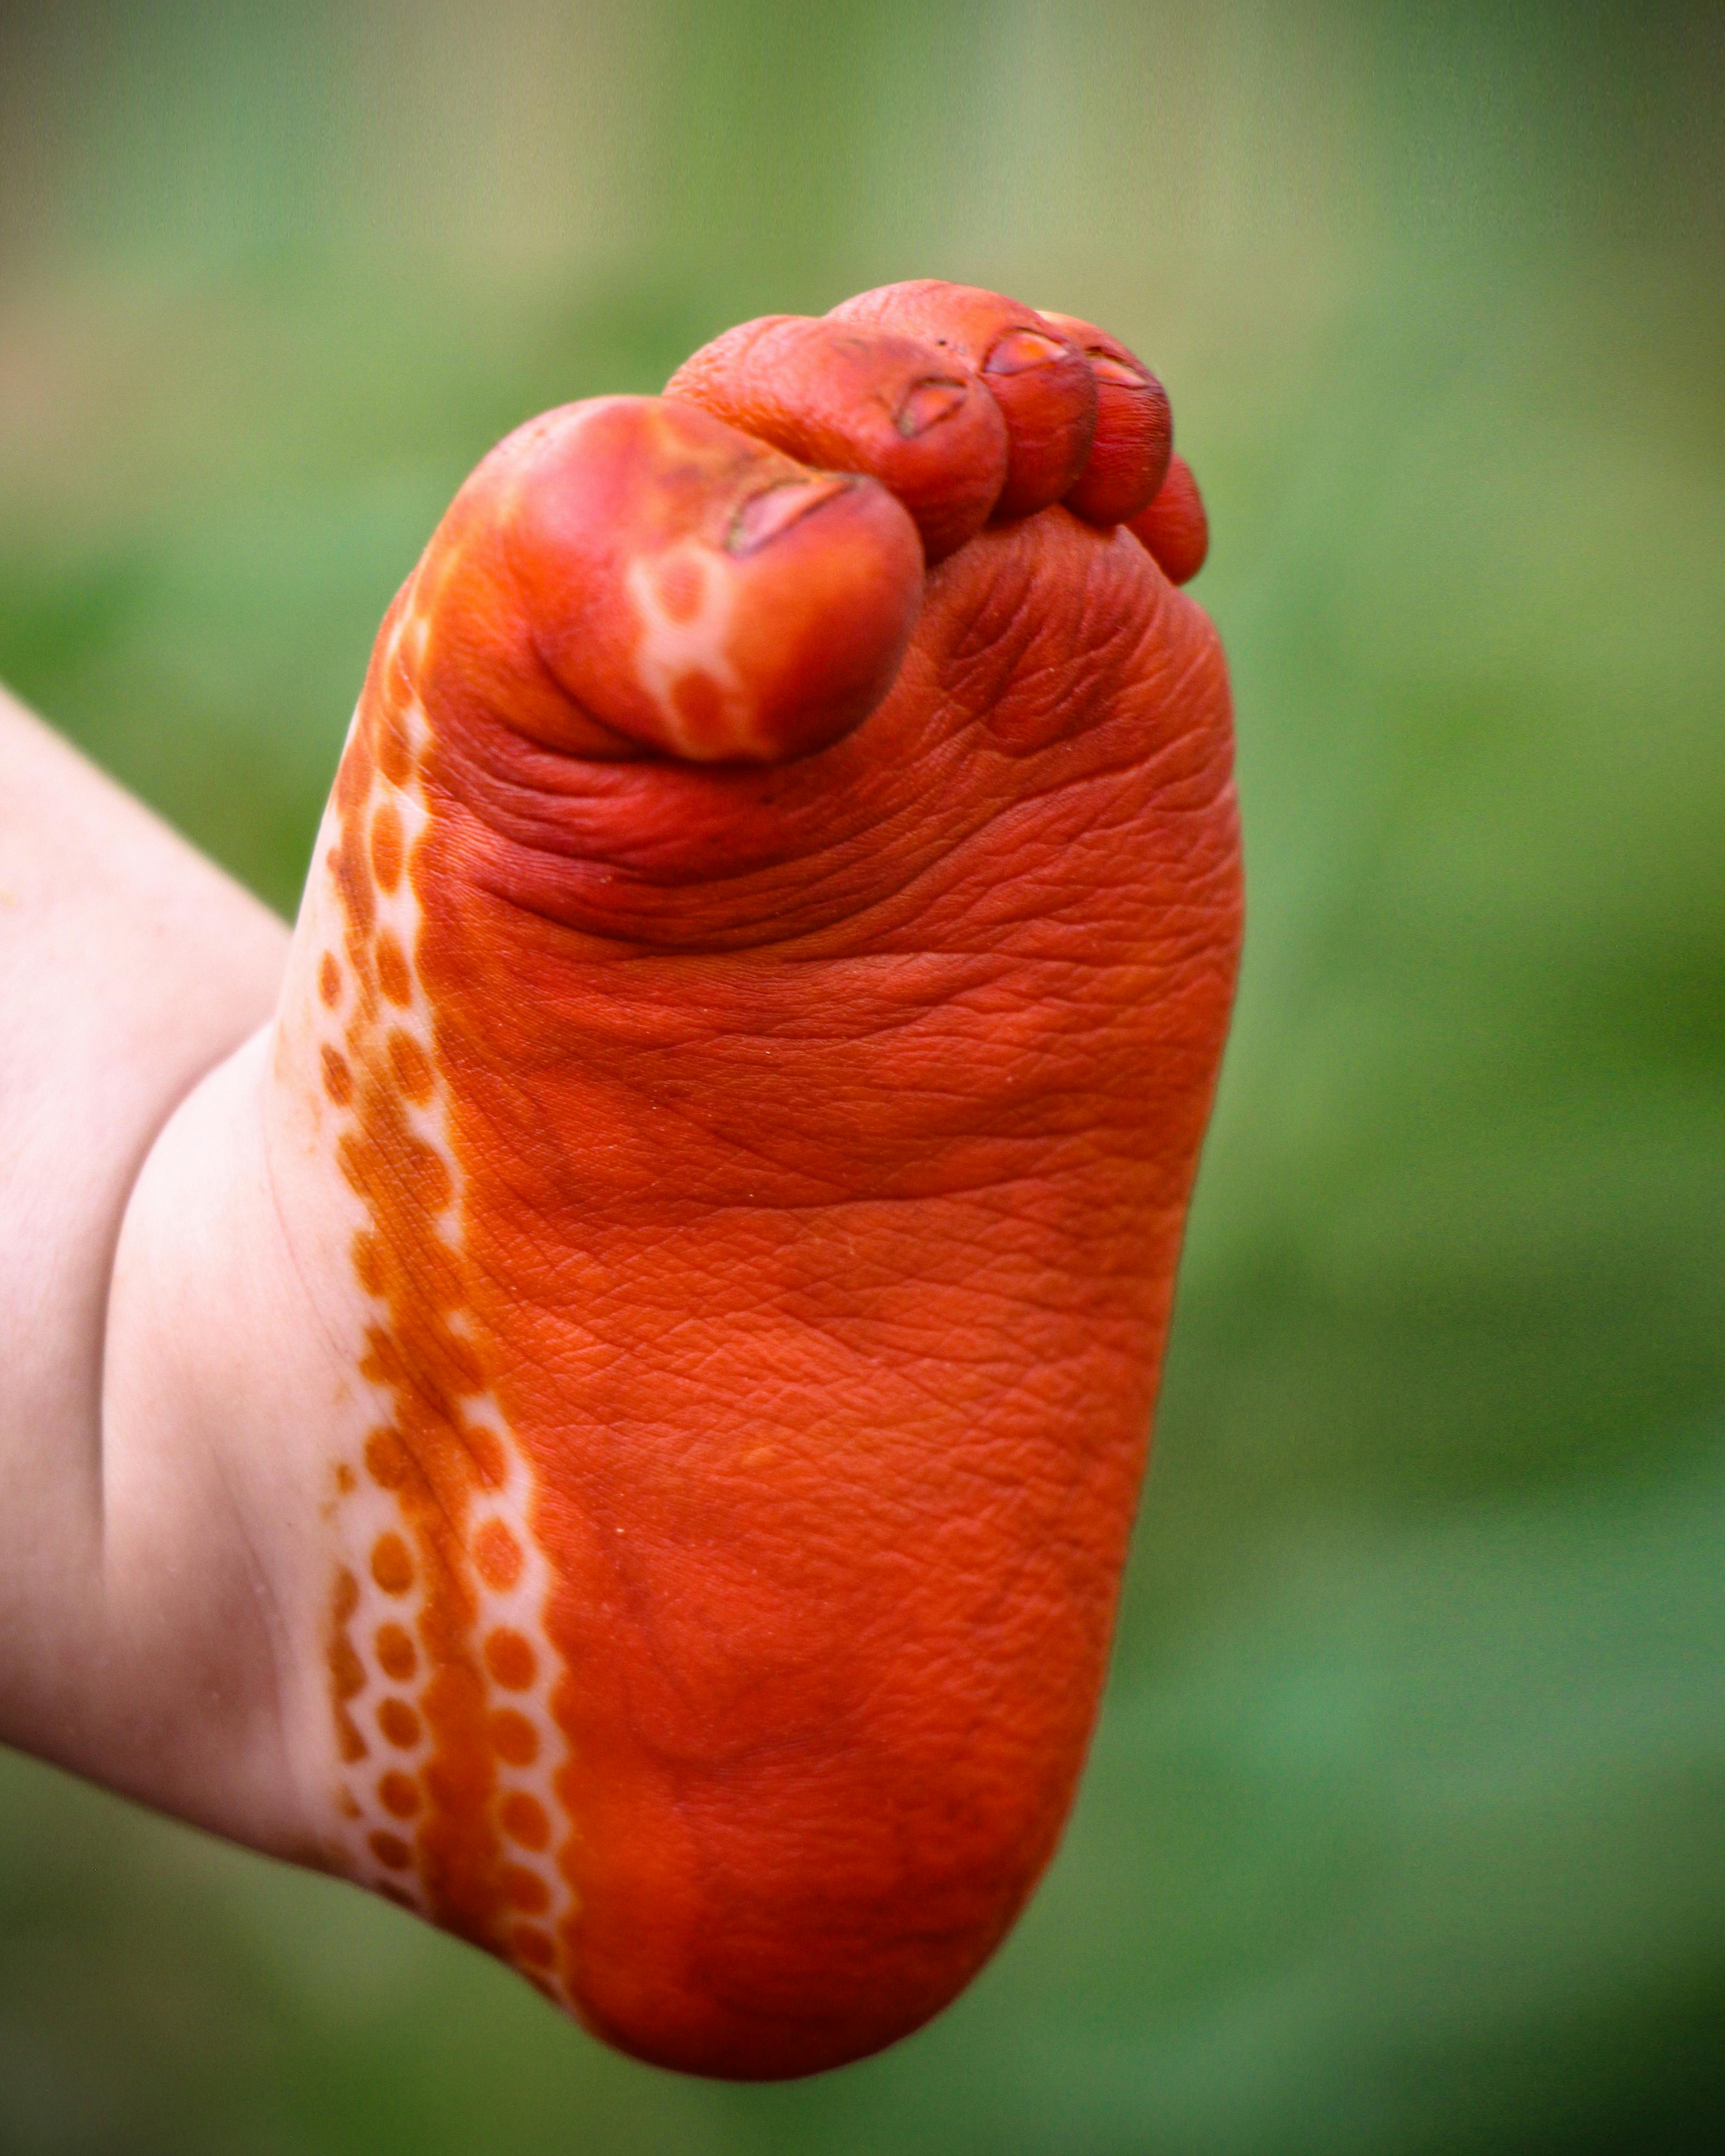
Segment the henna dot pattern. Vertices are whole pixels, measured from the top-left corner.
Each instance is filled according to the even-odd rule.
[[[520,1633],[501,1627],[489,1636],[485,1644],[486,1665],[495,1683],[511,1691],[525,1691],[531,1686],[536,1671],[536,1659],[531,1644]]]
[[[506,1835],[521,1847],[536,1851],[544,1850],[550,1839],[550,1823],[545,1810],[532,1796],[516,1790],[506,1796],[500,1807],[500,1817]]]
[[[422,1808],[423,1796],[418,1783],[412,1777],[393,1770],[381,1777],[378,1786],[378,1798],[385,1810],[396,1819],[410,1820]]]
[[[416,1674],[418,1654],[410,1635],[400,1625],[388,1624],[380,1627],[376,1640],[377,1663],[387,1676],[398,1682],[408,1681]]]
[[[343,1553],[328,1604],[326,1659],[347,1862],[360,1880],[517,1964],[555,1999],[569,2003],[557,1939],[573,1906],[557,1848],[568,1825],[554,1781],[567,1747],[550,1707],[559,1663],[544,1634],[547,1569],[526,1527],[533,1471],[509,1432],[471,1337],[462,1210],[463,1179],[450,1143],[434,1015],[414,961],[423,926],[413,862],[431,819],[428,726],[412,689],[410,654],[424,636],[408,593],[398,604],[374,661],[320,840],[306,903],[314,936],[321,1096],[339,1118],[334,1146],[354,1213],[350,1260],[370,1312],[357,1363],[372,1422],[352,1457],[336,1463],[336,1530]],[[524,1942],[519,1919],[541,1920]]]

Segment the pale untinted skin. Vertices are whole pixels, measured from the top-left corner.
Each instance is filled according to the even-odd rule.
[[[0,1578],[0,1731],[6,1740],[239,1839],[291,1840],[298,1815],[287,1786],[271,1671],[270,1591],[252,1564],[223,1451],[182,1424],[166,1338],[117,1362],[110,1339],[114,1260],[128,1202],[164,1125],[198,1082],[270,1017],[286,960],[288,932],[275,917],[0,692],[0,1468],[6,1492]]]
[[[1102,331],[960,287],[867,294],[828,320],[745,326],[679,372],[665,402],[614,399],[535,422],[480,467],[384,624],[290,952],[281,926],[9,704],[0,713],[0,1343],[6,1547],[0,1555],[0,1736],[239,1840],[349,1873],[500,1954],[613,2041],[670,2066],[748,2077],[807,2071],[878,2047],[938,2010],[999,1941],[1054,1845],[1095,1709],[1189,1189],[1231,994],[1240,911],[1225,677],[1209,624],[1174,588],[1203,559],[1203,515],[1153,377]]]

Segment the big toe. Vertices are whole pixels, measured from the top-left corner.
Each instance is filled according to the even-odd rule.
[[[682,400],[618,397],[565,408],[517,430],[484,461],[458,498],[408,593],[403,630],[434,721],[485,711],[544,747],[601,759],[659,752],[695,762],[778,762],[813,752],[850,730],[882,697],[895,675],[921,605],[924,559],[911,518],[889,490],[856,471],[814,469]]]

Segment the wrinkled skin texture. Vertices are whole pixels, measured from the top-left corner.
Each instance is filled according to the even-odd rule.
[[[277,1199],[353,1382],[333,1421],[321,1613],[331,1861],[507,1959],[611,2042],[670,2066],[743,2078],[808,2073],[885,2046],[950,2001],[1000,1942],[1056,1845],[1093,1725],[1145,1450],[1185,1211],[1225,1033],[1241,921],[1227,678],[1210,624],[1171,582],[1203,558],[1160,386],[1105,332],[964,288],[922,284],[865,295],[824,321],[750,324],[696,357],[659,399],[606,399],[536,420],[480,466],[385,621],[318,851],[274,1045],[267,1115]]]

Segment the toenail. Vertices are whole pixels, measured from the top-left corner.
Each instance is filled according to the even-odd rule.
[[[1087,353],[1095,376],[1098,382],[1141,390],[1147,387],[1147,377],[1144,372],[1109,355],[1093,352]]]
[[[848,475],[831,475],[812,480],[793,480],[778,483],[747,499],[736,512],[725,540],[726,550],[735,555],[747,555],[765,546],[803,518],[853,487],[857,480]]]
[[[896,430],[906,439],[914,438],[945,418],[962,406],[968,393],[965,383],[950,377],[927,377],[915,383],[904,398],[895,417]]]
[[[1070,348],[1065,344],[1034,331],[1021,328],[1007,331],[992,346],[983,363],[986,373],[1012,374],[1044,366],[1064,357]]]

